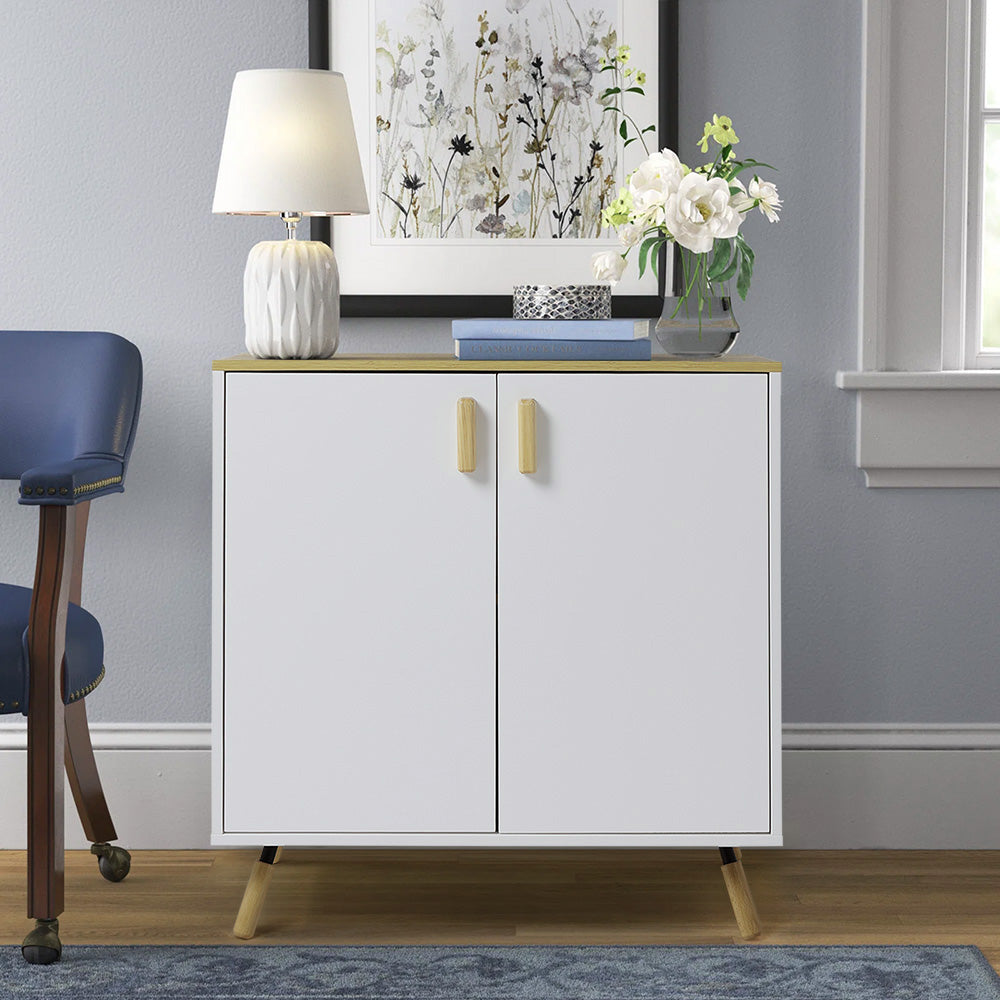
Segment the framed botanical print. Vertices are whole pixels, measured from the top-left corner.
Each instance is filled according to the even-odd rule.
[[[314,220],[314,238],[333,238],[341,279],[343,315],[388,316],[510,315],[512,287],[517,284],[575,284],[592,282],[592,254],[617,245],[616,237],[602,225],[601,212],[616,196],[626,177],[652,149],[676,145],[677,99],[677,0],[457,0],[310,0],[310,67],[341,71],[346,78],[369,199],[370,215],[334,218],[329,236]],[[614,290],[616,315],[659,316],[664,265],[658,290],[650,273],[640,280],[632,267]]]

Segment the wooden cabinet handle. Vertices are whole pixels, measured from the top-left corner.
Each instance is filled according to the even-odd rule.
[[[458,400],[457,407],[457,462],[458,472],[469,473],[476,471],[476,402],[473,398],[463,397]]]
[[[519,471],[524,474],[531,474],[536,472],[536,405],[534,399],[520,399],[518,406],[518,431]]]

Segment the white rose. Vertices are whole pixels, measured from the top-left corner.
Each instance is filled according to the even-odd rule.
[[[640,224],[634,223],[626,223],[617,227],[617,232],[622,245],[627,248],[633,247],[639,243],[641,239],[646,227]]]
[[[664,206],[671,195],[675,193],[684,175],[684,168],[673,150],[665,149],[661,151],[654,151],[629,177],[629,190],[632,197],[635,215],[645,217],[653,226],[662,224]]]
[[[675,194],[669,198],[664,211],[664,222],[670,233],[680,245],[696,253],[707,253],[711,251],[715,239],[726,239],[734,237],[738,231],[743,218],[730,202],[729,183],[721,178],[708,179],[703,174],[691,172],[682,179]]]
[[[676,176],[678,180],[683,177],[686,172],[684,166],[679,159],[675,152],[668,148],[664,148],[649,155],[647,162],[653,165],[662,173]]]
[[[592,269],[595,279],[599,281],[608,281],[615,283],[622,277],[627,263],[626,259],[621,254],[614,250],[609,250],[596,253],[592,258]]]
[[[757,202],[760,210],[772,223],[779,221],[778,213],[782,205],[782,200],[779,196],[775,185],[767,181],[761,181],[755,177],[749,184],[748,196]]]

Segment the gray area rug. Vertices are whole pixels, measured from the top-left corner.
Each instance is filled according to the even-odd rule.
[[[570,946],[414,947],[409,946],[293,947],[255,945],[211,947],[68,946],[59,964],[29,967],[15,945],[0,949],[0,995],[4,998],[95,1000],[328,1000],[751,1000],[1000,1000],[1000,981],[978,948],[926,946],[831,947],[741,946],[666,947],[662,946]]]

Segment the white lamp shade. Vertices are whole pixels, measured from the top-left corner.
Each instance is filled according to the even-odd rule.
[[[266,69],[241,71],[235,75],[222,149],[213,206],[213,213],[278,215],[286,211],[308,216],[368,213],[369,209],[344,75],[324,70]]]

